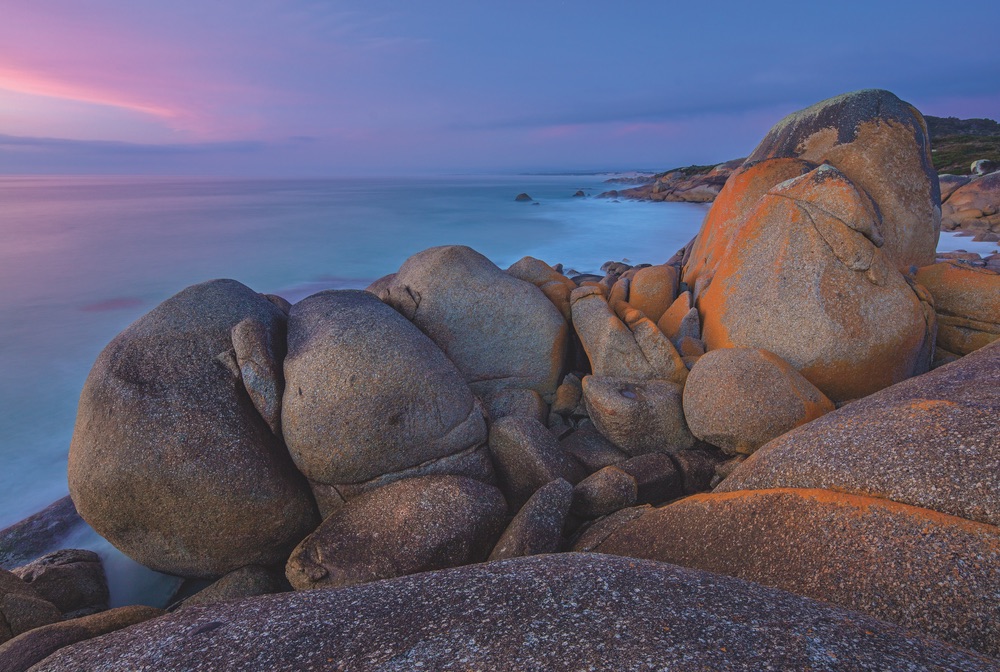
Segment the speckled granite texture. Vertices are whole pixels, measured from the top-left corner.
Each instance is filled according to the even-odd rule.
[[[43,672],[130,670],[415,670],[804,670],[997,670],[997,662],[858,614],[742,581],[653,562],[587,554],[565,554],[516,559],[418,575],[341,590],[314,590],[189,609],[59,651],[32,670]]]

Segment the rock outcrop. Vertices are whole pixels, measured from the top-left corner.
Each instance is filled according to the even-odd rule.
[[[232,336],[233,328],[249,319],[283,342],[286,317],[272,302],[234,280],[215,280],[190,287],[164,302],[119,334],[101,353],[83,388],[69,456],[69,489],[78,512],[96,531],[129,556],[152,569],[182,576],[201,577],[218,576],[246,564],[279,562],[319,521],[306,483],[294,466],[282,442],[255,407],[242,374]]]
[[[652,562],[597,555],[569,554],[509,560],[425,574],[340,590],[316,590],[185,610],[58,651],[35,668],[34,672],[53,672],[81,668],[111,670],[267,669],[277,671],[316,668],[344,669],[447,668],[510,670],[650,669],[930,669],[975,671],[996,669],[994,661],[866,616],[743,581]]]
[[[934,298],[938,326],[937,347],[949,355],[964,356],[1000,338],[1000,272],[953,261],[946,261],[919,269],[916,275],[916,281],[925,287]]]
[[[1000,170],[981,176],[966,179],[964,183],[951,190],[942,205],[942,227],[947,230],[959,229],[975,234],[978,240],[998,242],[1000,232]]]

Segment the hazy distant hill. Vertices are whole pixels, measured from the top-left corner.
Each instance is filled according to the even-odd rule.
[[[925,116],[931,140],[933,165],[939,173],[947,173],[963,175],[969,174],[971,163],[979,159],[989,159],[1000,162],[1000,123],[990,119],[968,119],[964,120],[953,117],[944,118],[929,116]]]

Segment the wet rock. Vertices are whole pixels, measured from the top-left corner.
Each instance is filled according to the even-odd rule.
[[[895,670],[929,668],[972,671],[996,669],[995,661],[856,613],[744,581],[653,562],[589,554],[554,554],[489,563],[337,590],[306,591],[182,611],[59,651],[34,672],[86,669],[122,670],[267,669],[276,672],[314,668],[345,669],[446,668],[528,670],[732,669]]]
[[[553,553],[559,550],[563,540],[562,533],[573,497],[574,490],[572,485],[563,479],[557,479],[537,490],[529,499],[506,528],[489,557],[490,561],[547,553]]]
[[[613,513],[621,509],[633,506],[637,503],[638,487],[635,479],[627,472],[615,466],[609,466],[603,468],[584,479],[573,488],[571,512],[584,518],[595,518]]]
[[[39,557],[54,547],[73,531],[80,529],[86,525],[77,512],[68,494],[39,512],[0,531],[0,568],[11,569],[25,564]]]
[[[297,466],[311,481],[331,485],[343,493],[340,484],[359,484],[464,454],[484,444],[487,433],[482,412],[458,370],[437,346],[412,324],[368,292],[344,290],[320,292],[294,305],[290,315],[288,355],[285,362],[286,390],[283,406],[284,439]]]
[[[121,607],[100,613],[42,626],[24,633],[0,645],[0,656],[5,672],[25,672],[35,665],[62,648],[137,624],[165,614],[163,610],[151,607],[138,605]]]
[[[127,555],[150,568],[179,576],[200,577],[218,576],[247,563],[278,563],[319,520],[306,483],[291,461],[285,447],[258,412],[247,391],[232,341],[232,329],[249,318],[274,335],[282,332],[287,317],[278,307],[252,290],[233,280],[215,280],[190,287],[164,302],[119,334],[98,357],[82,392],[69,458],[69,489],[80,515],[99,533]]]
[[[465,246],[447,246],[428,249],[410,257],[398,271],[393,284],[378,296],[409,319],[435,342],[456,365],[475,394],[481,396],[509,387],[535,389],[548,403],[552,399],[562,371],[567,345],[568,327],[560,312],[536,286],[505,273],[482,255]]]
[[[617,447],[632,456],[650,452],[672,452],[693,446],[694,440],[685,422],[682,407],[682,387],[664,380],[650,380],[635,383],[620,379],[601,376],[588,376],[583,379],[583,394],[591,418],[598,430]]]
[[[55,605],[66,618],[74,618],[108,610],[109,596],[107,580],[100,557],[91,550],[64,549],[47,554],[26,565],[12,570],[14,574],[33,587],[40,597]]]
[[[837,494],[822,490],[779,489],[697,495],[654,510],[620,527],[593,550],[597,552],[653,559],[738,577],[842,606],[993,655],[1000,653],[1000,634],[995,626],[1000,618],[1000,604],[992,597],[1000,587],[1000,529],[874,498]]]
[[[430,476],[397,481],[357,497],[327,519],[294,550],[286,566],[286,577],[296,590],[347,586],[482,561],[501,535],[505,521],[506,503],[498,489],[475,480],[454,476]]]
[[[576,483],[583,477],[582,470],[571,458],[562,451],[556,439],[543,424],[531,418],[509,416],[494,423],[490,429],[489,444],[502,490],[512,510],[519,510],[538,489],[554,480],[561,478],[571,483]]]
[[[688,378],[683,397],[684,416],[693,435],[731,454],[750,454],[772,439],[835,409],[833,403],[781,358],[764,350],[745,348],[730,348],[711,351],[699,359]]]

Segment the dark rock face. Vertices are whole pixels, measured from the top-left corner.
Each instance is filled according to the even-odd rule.
[[[106,576],[99,556],[90,550],[63,549],[43,556],[22,567],[14,569],[13,573],[32,586],[39,596],[55,605],[63,614],[65,618],[73,618],[99,612],[108,609],[109,594]]]
[[[822,490],[777,489],[697,495],[654,510],[622,526],[595,547],[594,551],[658,560],[734,576],[839,605],[996,656],[1000,651],[1000,603],[994,597],[1000,589],[1000,528],[878,499],[838,494]]]
[[[290,314],[288,355],[285,361],[286,390],[282,409],[285,440],[297,467],[312,481],[333,486],[361,483],[464,452],[486,443],[486,430],[482,412],[458,371],[441,350],[412,324],[368,292],[345,290],[320,292],[294,305]]]
[[[574,486],[571,512],[584,518],[595,518],[613,513],[621,509],[635,505],[638,497],[638,486],[636,480],[627,472],[616,466],[607,466],[592,474]]]
[[[0,644],[26,631],[62,620],[62,614],[56,606],[45,600],[28,584],[12,573],[5,570],[0,570]]]
[[[572,483],[578,482],[583,476],[581,467],[562,451],[556,439],[543,424],[532,418],[509,416],[495,422],[490,431],[489,444],[501,486],[512,510],[518,511],[538,489],[556,479],[562,478]]]
[[[755,670],[772,669],[995,670],[997,662],[853,612],[734,579],[652,562],[597,555],[566,554],[518,559],[425,574],[340,590],[307,591],[185,610],[59,651],[35,668],[35,672],[74,670],[270,670],[335,669],[364,670],[430,669],[553,670],[632,670],[655,669]]]
[[[323,587],[347,586],[481,561],[487,556],[502,532],[506,516],[506,504],[499,490],[476,480],[455,476],[428,476],[397,481],[357,497],[327,519],[294,550],[286,565],[286,576],[294,588],[301,590]]]
[[[534,389],[549,403],[554,395],[565,357],[567,345],[568,327],[560,312],[538,287],[507,274],[478,252],[463,246],[445,246],[427,249],[412,256],[401,266],[389,287],[380,292],[379,297],[409,319],[435,342],[460,370],[474,393],[481,397],[507,387]]]
[[[774,440],[757,451],[718,487],[717,491],[778,488],[818,488],[885,498],[1000,527],[1000,434],[997,430],[1000,396],[1000,342],[996,342],[960,360],[857,401]]]
[[[100,534],[136,561],[156,570],[183,576],[214,577],[246,564],[279,562],[318,521],[305,479],[296,471],[283,444],[257,411],[245,385],[232,339],[233,328],[249,319],[274,334],[283,331],[286,317],[272,302],[233,280],[215,280],[187,288],[132,324],[105,348],[92,369],[82,393],[69,458],[69,491],[82,517]]]
[[[283,577],[272,569],[258,566],[250,565],[230,572],[202,590],[196,593],[182,602],[179,608],[188,608],[196,605],[209,604],[280,592],[289,589]]]
[[[25,564],[39,557],[76,529],[86,525],[77,512],[71,498],[67,495],[39,512],[0,531],[0,568],[11,569]]]
[[[562,534],[572,500],[573,488],[566,480],[560,478],[538,489],[515,516],[506,529],[489,556],[490,561],[547,553],[553,553],[559,550],[563,539]]]
[[[127,606],[100,613],[42,626],[24,633],[0,646],[0,661],[3,665],[4,672],[24,672],[61,648],[136,624],[164,614],[163,610],[145,606]]]

